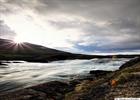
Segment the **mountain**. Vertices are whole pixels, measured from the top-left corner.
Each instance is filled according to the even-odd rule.
[[[58,50],[49,48],[42,46],[38,45],[25,42],[23,43],[19,43],[21,44],[16,43],[11,40],[4,39],[0,39],[0,60],[22,60],[34,62],[44,62],[60,60],[73,59],[84,59],[101,58],[110,58],[115,55],[112,55],[105,56],[99,55],[89,55],[79,54],[75,54],[71,53]],[[116,55],[116,56],[120,58],[125,57],[131,57],[140,56],[140,55]]]
[[[63,53],[68,54],[72,54],[70,53],[61,51],[53,49],[38,45],[25,42],[21,43],[17,44],[19,43],[14,43],[12,40],[0,39],[0,52],[5,53],[20,54],[26,54],[24,55],[29,54],[29,55],[32,54],[36,54],[34,55],[43,54],[48,54],[46,55],[53,54],[63,54],[61,53],[65,54]]]
[[[21,60],[37,62],[45,62],[57,60],[73,59],[82,58],[80,59],[85,58],[93,58],[93,56],[88,55],[84,55],[84,58],[83,55],[79,54],[75,54],[71,53],[58,50],[53,49],[38,45],[25,42],[23,43],[19,43],[21,44],[16,43],[11,40],[4,39],[0,39],[0,60]]]

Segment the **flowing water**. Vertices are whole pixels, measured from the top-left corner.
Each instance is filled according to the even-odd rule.
[[[90,70],[109,70],[113,71],[119,69],[120,66],[124,63],[128,61],[130,59],[123,58],[119,58],[121,59],[114,59],[116,60],[108,59],[100,59],[82,60],[72,60],[58,61],[47,63],[33,63],[22,61],[11,61],[7,63],[7,62],[4,61],[2,62],[8,65],[0,65],[0,92],[1,92],[18,89],[27,87],[42,83],[56,80],[61,81],[69,80],[70,79],[75,78],[78,74],[78,76],[82,75],[86,75],[88,74]]]

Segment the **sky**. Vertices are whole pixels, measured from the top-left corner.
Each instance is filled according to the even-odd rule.
[[[132,53],[136,53],[140,54],[140,0],[0,0],[0,38],[9,39],[22,42],[28,42],[37,44],[61,50],[75,53],[96,54],[109,54],[120,53],[124,54]]]

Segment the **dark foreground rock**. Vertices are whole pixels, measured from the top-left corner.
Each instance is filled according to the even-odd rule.
[[[64,98],[65,94],[66,93],[67,93],[73,90],[74,89],[70,84],[56,81],[51,81],[53,82],[47,82],[49,83],[42,84],[28,88],[20,90],[13,92],[5,93],[0,95],[0,100],[62,100]]]
[[[65,93],[69,92],[73,90],[73,86],[72,88],[71,85],[67,83],[60,82],[56,81],[52,82],[50,82],[46,84],[43,84],[36,86],[30,88],[33,89],[33,90],[42,92],[46,94],[47,98],[54,98],[52,99],[56,100],[54,99],[61,100],[64,98]]]
[[[136,60],[140,58],[138,58],[131,60],[122,66],[119,70],[113,72],[99,71],[101,70],[96,71],[92,71],[89,73],[94,74],[93,76],[94,78],[91,77],[83,79],[78,79],[71,81],[67,83],[60,82],[56,81],[50,82],[35,86],[20,90],[12,92],[1,94],[0,95],[0,100],[114,100],[114,98],[121,97],[136,97],[134,98],[140,97],[140,61],[138,60]],[[97,76],[96,78],[94,77]]]
[[[94,75],[96,77],[101,77],[113,72],[114,71],[109,71],[97,70],[94,70],[90,71],[90,74]]]
[[[140,62],[140,57],[136,57],[138,58],[135,58],[127,62],[121,66],[120,67],[119,69],[122,69],[130,67],[135,64]]]
[[[2,64],[4,63],[0,62],[0,65],[8,65],[6,64]]]

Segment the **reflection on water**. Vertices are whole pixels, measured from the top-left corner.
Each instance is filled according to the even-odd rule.
[[[6,65],[0,65],[0,92],[10,90],[12,90],[25,87],[34,85],[45,82],[56,80],[70,80],[68,79],[73,78],[77,75],[84,75],[88,74],[90,70],[117,70],[121,64],[122,65],[125,62],[129,60],[130,59],[126,59],[123,58],[114,60],[108,59],[101,59],[83,60],[73,60],[57,61],[49,63],[32,63],[21,61],[20,62],[20,63],[12,61],[8,62],[3,61],[3,63],[8,64]]]

